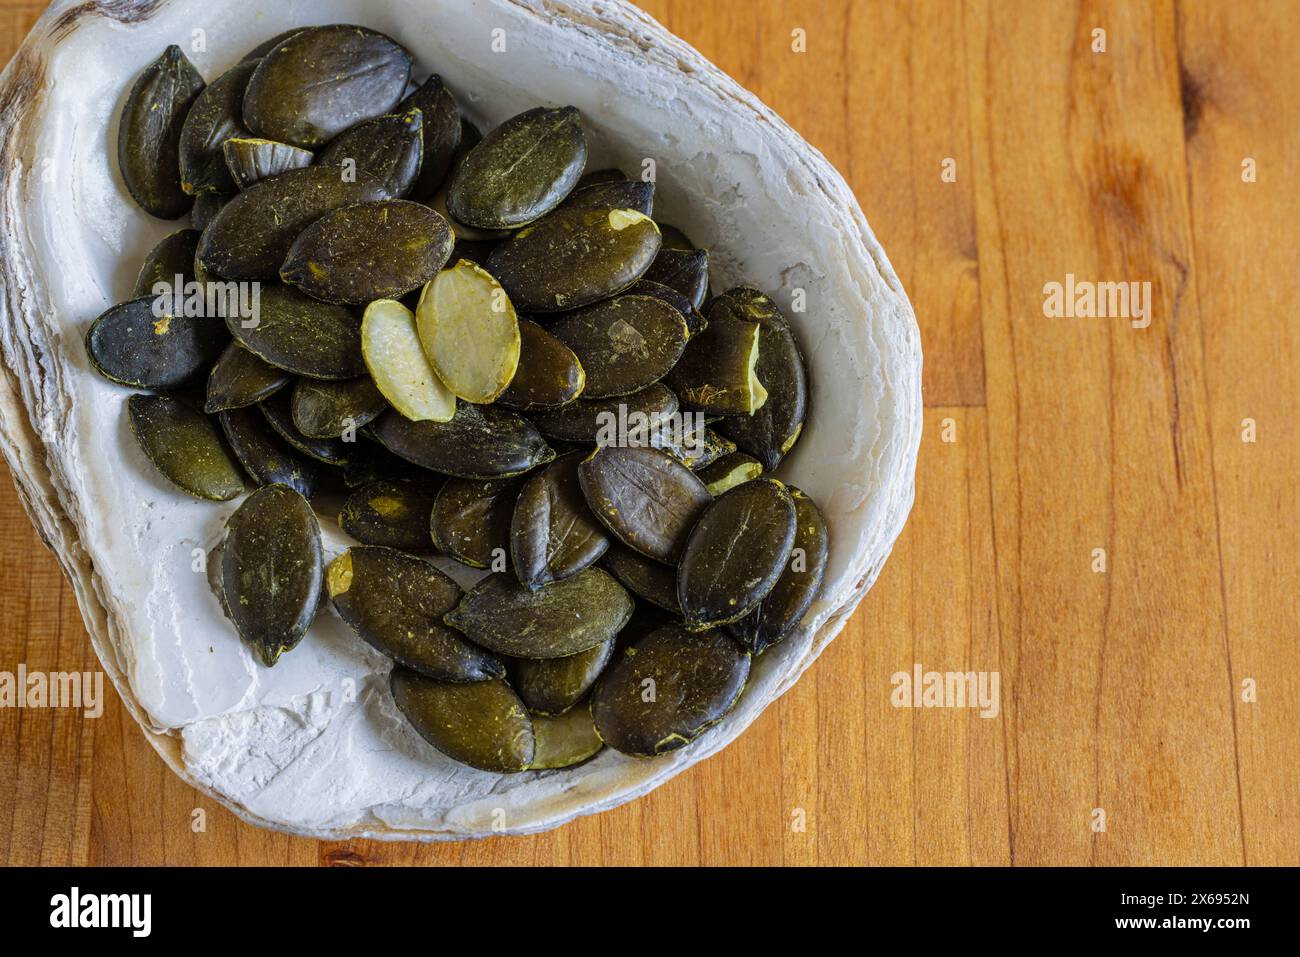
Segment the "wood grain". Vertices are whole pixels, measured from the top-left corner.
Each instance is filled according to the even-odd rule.
[[[732,746],[636,803],[539,835],[435,846],[311,842],[245,826],[167,772],[111,692],[103,717],[88,721],[75,712],[0,710],[0,861],[15,864],[1075,864],[1300,864],[1300,639],[1298,497],[1300,466],[1300,330],[1291,315],[1300,294],[1295,252],[1300,234],[1299,20],[1292,2],[819,2],[655,0],[644,7],[782,114],[846,175],[910,294],[923,335],[927,410],[914,513],[881,578],[837,641],[795,687]],[[95,665],[71,592],[7,486],[0,495],[0,670],[85,670]],[[1071,274],[1086,280],[1151,282],[1152,324],[1139,330],[1123,319],[1054,319],[1043,315],[1043,285]],[[890,678],[919,664],[927,670],[998,672],[1000,713],[894,707]],[[0,47],[7,59],[41,11],[39,5],[0,0]],[[793,30],[806,30],[807,52],[791,50]],[[1106,52],[1092,52],[1096,28],[1106,30]],[[1257,181],[1242,181],[1245,159],[1255,160]],[[1242,441],[1245,419],[1255,422],[1256,442]],[[1105,572],[1094,571],[1094,549],[1105,549]]]

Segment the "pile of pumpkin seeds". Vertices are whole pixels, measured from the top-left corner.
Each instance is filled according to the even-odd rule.
[[[798,439],[809,407],[806,367],[787,320],[768,296],[744,286],[711,296],[708,252],[653,216],[655,186],[608,168],[588,173],[584,121],[574,107],[530,109],[481,136],[438,75],[413,84],[411,54],[387,36],[358,26],[335,25],[294,30],[269,40],[207,85],[177,46],[170,47],[136,80],[121,115],[118,145],[121,177],[138,204],[155,217],[192,219],[147,255],[130,299],[98,316],[85,337],[91,365],[110,380],[142,391],[125,400],[131,429],[148,459],[174,485],[203,500],[230,501],[255,488],[230,516],[219,552],[220,598],[234,627],[268,668],[302,639],[326,598],[360,639],[394,661],[389,687],[397,708],[435,749],[476,768],[503,773],[574,765],[608,745],[630,755],[657,755],[686,745],[728,713],[746,684],[751,658],[789,635],[813,603],[827,564],[827,524],[808,495],[769,476]],[[332,515],[357,543],[326,563],[317,515]],[[436,554],[489,573],[467,593],[428,559]]]

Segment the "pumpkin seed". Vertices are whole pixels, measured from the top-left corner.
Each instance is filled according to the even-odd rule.
[[[181,229],[166,236],[150,251],[143,263],[131,293],[132,299],[153,295],[154,284],[163,283],[172,288],[175,284],[177,275],[182,276],[182,285],[194,279],[193,270],[194,258],[200,234],[197,229]]]
[[[786,562],[776,583],[753,612],[731,626],[731,633],[753,653],[757,654],[780,641],[796,628],[814,601],[825,574],[829,551],[828,529],[824,518],[812,499],[795,487],[787,486],[795,507],[797,527],[791,558]]]
[[[191,208],[192,198],[182,189],[179,168],[179,145],[183,124],[191,105],[204,87],[204,80],[177,45],[171,45],[140,74],[127,97],[120,119],[117,144],[119,165],[124,182],[132,197],[146,212],[163,219],[177,219]]]
[[[718,423],[719,431],[735,441],[738,447],[756,457],[767,471],[774,470],[799,438],[807,413],[809,389],[805,362],[788,322],[770,298],[756,290],[742,287],[723,293],[710,308],[710,316],[728,316],[757,323],[759,346],[755,373],[767,392],[768,398],[752,416],[729,416]]]
[[[412,421],[449,421],[456,413],[456,399],[431,366],[421,346],[414,315],[405,305],[394,300],[382,299],[370,304],[366,309],[362,325],[362,350],[365,363],[379,391],[399,414]]]
[[[275,434],[264,417],[254,408],[238,408],[218,412],[218,420],[228,443],[245,472],[259,486],[285,485],[292,488],[307,499],[315,494],[319,480],[320,469],[313,461],[299,454]]]
[[[206,228],[229,201],[230,195],[214,192],[204,192],[195,196],[190,213],[192,227],[201,233]]]
[[[677,597],[676,568],[651,559],[618,543],[613,543],[603,558],[603,564],[620,582],[636,596],[676,615],[681,615],[681,607]]]
[[[468,402],[491,403],[505,390],[514,376],[519,363],[521,340],[516,313],[506,293],[490,273],[469,260],[461,260],[451,269],[440,272],[425,287],[416,310],[417,327],[423,350],[439,377],[452,393]]]
[[[681,313],[661,300],[648,296],[622,295],[568,313],[550,326],[550,332],[573,350],[587,373],[585,395],[592,399],[627,395],[640,390],[662,378],[680,358],[688,338],[688,330]]]
[[[260,309],[255,321],[233,316],[226,319],[226,326],[239,343],[272,365],[295,374],[324,379],[350,379],[366,373],[366,368],[361,351],[360,325],[346,307],[317,301],[288,286],[266,284],[260,290]],[[240,196],[251,195],[251,190]]]
[[[453,611],[444,616],[444,621],[466,634],[472,641],[497,653],[524,658],[558,658],[575,654],[612,639],[630,618],[634,601],[616,580],[599,568],[588,568],[572,577],[532,590],[515,581],[511,575],[501,573],[490,575],[468,592]]]
[[[370,376],[361,376],[354,379],[339,381],[299,379],[294,387],[291,400],[291,414],[294,427],[303,436],[315,439],[337,438],[370,422],[389,406]]]
[[[655,259],[644,274],[644,278],[673,288],[686,297],[694,309],[701,309],[708,294],[709,260],[707,250],[693,250],[661,249]]]
[[[496,773],[510,773],[526,770],[533,761],[535,745],[532,721],[519,698],[502,679],[467,683],[440,682],[409,669],[395,667],[390,675],[390,689],[396,706],[420,735],[431,745],[446,756],[480,770]]]
[[[323,561],[319,527],[308,502],[296,491],[284,485],[268,485],[251,494],[228,519],[221,556],[225,605],[240,637],[252,646],[265,666],[272,667],[283,653],[297,645],[312,622],[320,605]]]
[[[635,210],[570,209],[557,211],[535,224],[519,231],[492,251],[487,268],[505,288],[516,308],[528,312],[554,312],[578,308],[623,291],[643,275],[658,251],[660,239],[653,221]]]
[[[511,556],[516,576],[523,585],[534,589],[550,582],[570,577],[598,561],[610,544],[604,528],[590,512],[583,495],[577,471],[583,453],[569,453],[559,458],[523,484],[516,503],[511,524]]]
[[[651,448],[600,447],[579,466],[579,476],[587,502],[592,511],[621,542],[651,558],[672,563],[681,555],[693,526],[712,499],[702,482],[685,466],[663,451]]]
[[[350,162],[352,171],[382,184],[387,196],[397,198],[406,196],[414,186],[419,176],[423,155],[423,116],[419,109],[410,109],[403,113],[382,116],[357,124],[339,135],[320,153],[318,162],[323,165],[339,166]]]
[[[601,750],[603,743],[597,733],[589,709],[574,707],[563,715],[553,716],[534,714],[532,718],[535,741],[535,754],[529,769],[537,770],[573,767],[589,759]]]
[[[341,465],[346,463],[349,452],[349,444],[338,438],[313,438],[303,435],[294,425],[291,406],[292,394],[287,390],[281,390],[259,404],[259,408],[274,431],[294,449],[306,456],[329,465]]]
[[[581,185],[573,190],[558,208],[567,209],[579,208],[612,210],[617,209],[634,209],[648,216],[652,214],[655,183],[621,179]]]
[[[159,317],[155,314],[155,297],[148,295],[112,307],[94,320],[86,334],[86,347],[92,366],[103,376],[117,383],[147,389],[173,388],[193,378],[213,361],[229,341],[220,321],[202,316],[193,317],[165,314]]]
[[[463,594],[459,586],[449,577],[424,560],[389,547],[361,545],[348,548],[330,563],[325,577],[330,599],[339,615],[363,640],[401,665],[443,682],[475,682],[503,676],[506,670],[501,662],[488,652],[469,643],[462,635],[441,623],[442,616],[455,607]]]
[[[698,471],[706,467],[724,456],[736,451],[736,446],[734,442],[704,425],[701,418],[696,417],[690,433],[682,436],[680,440],[675,441],[675,432],[661,437],[661,447],[672,454],[690,469]]]
[[[382,479],[369,483],[354,491],[345,501],[338,520],[343,531],[364,545],[385,546],[415,553],[426,553],[434,550],[430,535],[430,520],[440,484],[436,481],[421,481]]]
[[[654,756],[684,747],[722,719],[735,706],[748,678],[751,656],[719,630],[691,633],[678,624],[667,624],[620,652],[599,680],[592,693],[591,712],[601,740],[622,753],[638,756]]]
[[[627,290],[628,295],[643,295],[657,298],[671,306],[681,314],[687,326],[688,338],[696,335],[708,326],[706,320],[684,295],[672,288],[657,282],[642,278]]]
[[[277,141],[252,137],[231,137],[222,144],[222,155],[233,182],[238,189],[245,189],[254,183],[293,169],[304,168],[311,165],[314,157],[311,151]]]
[[[679,411],[676,394],[660,383],[655,383],[631,395],[599,400],[579,399],[561,408],[542,411],[532,417],[542,434],[561,440],[580,443],[595,443],[607,436],[610,422],[617,424],[616,433],[607,444],[629,444],[628,432],[652,433]]]
[[[462,125],[459,108],[454,97],[437,74],[433,74],[398,105],[395,112],[402,115],[415,108],[421,112],[423,123],[423,155],[419,177],[412,194],[417,198],[424,199],[432,195],[443,182],[461,143]]]
[[[612,638],[582,652],[560,658],[538,659],[512,659],[511,676],[512,683],[520,697],[533,712],[548,715],[559,715],[569,710],[584,698],[613,654],[616,640]]]
[[[259,60],[282,43],[302,30],[304,27],[295,27],[258,44],[243,57],[240,62],[254,61]]]
[[[437,548],[463,564],[476,568],[488,568],[497,563],[498,570],[503,570],[509,553],[512,517],[523,478],[489,480],[485,481],[453,478],[446,482],[436,496],[429,522],[428,530]]]
[[[313,297],[330,302],[361,304],[380,299],[393,299],[420,287],[438,274],[451,252],[454,240],[449,225],[436,212],[421,204],[400,200],[344,206],[325,215],[304,230],[292,244],[280,272],[280,279],[297,286]]]
[[[767,401],[767,392],[756,373],[760,350],[760,325],[727,315],[711,314],[708,326],[701,334],[691,339],[678,362],[667,376],[666,381],[678,394],[684,406],[716,414],[753,414]]]
[[[455,220],[483,229],[514,228],[534,221],[557,207],[573,188],[585,167],[587,147],[578,109],[570,106],[558,109],[536,108],[515,116],[491,131],[467,153],[451,176],[447,198],[448,207]]]
[[[311,223],[333,210],[353,203],[372,202],[385,198],[382,186],[361,176],[351,182],[343,179],[339,168],[323,165],[290,170],[255,183],[241,192],[222,208],[203,233],[198,253],[202,266],[214,275],[233,280],[275,278],[294,240]]]
[[[497,399],[497,404],[521,410],[554,409],[568,404],[582,394],[586,380],[585,372],[576,355],[561,341],[534,322],[520,319],[518,326],[520,337],[520,352],[517,369],[510,383]]]
[[[368,436],[364,429],[361,434],[365,441],[357,442],[342,470],[344,484],[347,488],[356,489],[376,480],[392,480],[415,479],[427,481],[432,477],[428,472],[396,456]]]
[[[243,493],[245,487],[239,468],[212,422],[200,412],[172,396],[136,394],[127,399],[128,415],[132,432],[149,461],[171,482],[195,497],[217,501],[228,501]]]
[[[372,426],[374,435],[391,451],[413,463],[440,473],[465,478],[497,478],[513,476],[553,460],[555,454],[531,423],[514,413],[494,407],[460,403],[454,416],[446,422],[425,421],[413,422],[392,411],[381,416]]]
[[[361,121],[390,112],[402,97],[410,77],[411,55],[388,36],[362,27],[338,24],[304,29],[283,40],[264,55],[250,79],[243,105],[246,124],[259,135],[313,150]]]
[[[467,240],[479,242],[494,242],[510,236],[512,231],[507,229],[487,230],[478,228],[462,223],[454,218],[446,206],[448,184],[444,183],[443,187],[433,194],[428,200],[428,205],[451,224],[458,240]]]
[[[235,342],[230,342],[212,368],[207,381],[204,411],[211,414],[226,410],[254,405],[288,385],[293,380],[291,375],[267,363]]]
[[[220,75],[200,93],[186,115],[179,142],[179,165],[182,189],[191,194],[210,192],[231,193],[236,190],[236,184],[225,161],[223,145],[228,139],[247,135],[242,118],[243,96],[257,63],[249,62],[238,64]]]
[[[796,535],[796,514],[793,499],[782,483],[772,478],[759,478],[733,488],[704,511],[690,536],[678,570],[678,596],[689,628],[698,629],[733,622],[752,611],[774,586],[791,554]]]
[[[756,478],[763,473],[762,464],[750,455],[740,452],[732,452],[699,469],[698,474],[712,495],[718,497],[738,485]]]
[[[586,187],[599,184],[624,181],[629,178],[620,170],[616,168],[604,168],[584,173],[574,187],[575,192]]]
[[[670,224],[660,222],[658,225],[660,229],[662,238],[662,248],[669,250],[693,251],[697,248],[694,242],[679,228]]]

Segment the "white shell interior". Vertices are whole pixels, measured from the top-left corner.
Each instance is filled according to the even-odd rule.
[[[734,739],[817,656],[875,578],[910,508],[921,412],[919,340],[908,300],[847,187],[825,160],[763,105],[639,11],[615,2],[335,0],[254,4],[237,0],[170,0],[136,23],[125,23],[68,1],[52,5],[3,79],[14,90],[17,70],[43,68],[42,81],[5,131],[16,166],[7,171],[0,226],[6,272],[0,342],[8,372],[0,392],[0,439],[30,512],[70,573],[99,655],[132,711],[176,771],[257,823],[311,835],[446,838],[541,829],[637,796]],[[167,485],[144,458],[125,425],[126,391],[91,373],[81,339],[94,316],[127,296],[139,263],[156,239],[184,224],[154,220],[133,205],[115,163],[117,115],[135,74],[169,43],[179,43],[209,81],[257,43],[293,25],[352,21],[389,33],[415,53],[418,77],[440,72],[471,117],[485,128],[531,106],[574,104],[582,110],[593,149],[589,169],[614,164],[636,176],[652,158],[657,177],[656,218],[676,224],[712,253],[714,290],[743,282],[769,292],[790,315],[809,363],[813,387],[811,421],[779,476],[807,491],[824,509],[833,537],[824,593],[797,634],[756,661],[750,684],[728,719],[693,745],[661,758],[637,761],[607,750],[579,768],[501,777],[446,760],[405,725],[386,694],[387,665],[326,609],[298,648],[271,670],[257,664],[226,622],[195,557],[213,548],[233,507],[195,501]],[[327,522],[326,549],[333,555],[347,543]],[[790,311],[795,289],[805,290],[806,310]],[[192,48],[200,29],[207,50]]]

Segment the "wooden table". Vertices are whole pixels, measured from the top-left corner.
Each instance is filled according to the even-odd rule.
[[[640,801],[536,836],[428,846],[314,842],[255,830],[194,792],[166,769],[114,697],[98,721],[59,711],[0,711],[0,860],[10,863],[175,864],[1300,864],[1300,492],[1300,321],[1300,4],[1292,0],[1079,4],[1056,0],[847,3],[656,0],[646,8],[781,113],[846,175],[912,298],[924,338],[926,419],[913,515],[880,579],[844,632],[799,683],[732,746]],[[78,670],[96,667],[72,594],[7,486],[0,496],[0,669]],[[1001,713],[892,707],[891,674],[924,670],[999,672]],[[1145,329],[1124,318],[1048,318],[1044,284],[1076,280],[1150,282],[1152,319]],[[40,12],[40,4],[2,0],[0,41],[7,59]],[[194,808],[207,810],[206,832],[191,831]],[[791,49],[802,28],[807,52]]]

